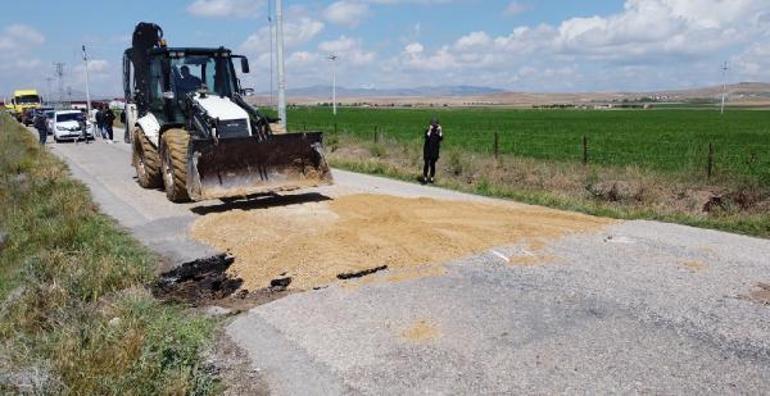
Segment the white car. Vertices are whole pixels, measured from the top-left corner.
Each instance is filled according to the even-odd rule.
[[[65,111],[58,111],[54,114],[51,128],[53,132],[54,140],[57,142],[70,139],[75,140],[82,139],[83,135],[83,131],[81,129],[81,122],[84,120],[85,116],[81,111],[75,110],[69,110]],[[94,139],[93,130],[93,126],[90,121],[86,121],[87,139]]]

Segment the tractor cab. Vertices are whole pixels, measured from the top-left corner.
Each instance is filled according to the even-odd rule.
[[[160,47],[149,49],[147,56],[146,71],[131,70],[130,54],[124,57],[124,73],[146,74],[144,79],[136,79],[136,87],[123,87],[129,90],[127,97],[135,96],[133,90],[139,94],[142,100],[137,100],[140,114],[149,111],[161,118],[164,124],[183,124],[188,117],[185,113],[189,110],[188,97],[198,95],[209,95],[225,98],[233,98],[240,95],[242,90],[232,60],[234,58],[240,59],[241,73],[249,73],[249,63],[245,57],[231,54],[231,51],[222,47],[216,49],[198,48],[172,48]]]

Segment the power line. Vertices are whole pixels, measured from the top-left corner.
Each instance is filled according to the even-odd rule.
[[[53,77],[47,77],[45,78],[46,82],[46,88],[47,86],[46,96],[46,104],[50,104],[52,100],[51,98],[52,96],[51,83],[54,79]]]
[[[55,74],[58,80],[58,101],[61,105],[64,101],[64,94],[63,83],[64,69],[65,63],[61,62],[54,62],[53,64],[55,68]]]

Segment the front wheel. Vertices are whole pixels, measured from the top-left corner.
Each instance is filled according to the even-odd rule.
[[[140,128],[136,128],[134,131],[132,163],[136,170],[137,178],[140,185],[145,188],[157,188],[161,186],[162,182],[160,175],[160,158],[156,149],[144,134]]]
[[[190,138],[188,131],[180,129],[170,129],[165,132],[162,137],[161,148],[161,165],[164,185],[167,197],[171,202],[186,202],[190,200],[187,188],[188,150]]]

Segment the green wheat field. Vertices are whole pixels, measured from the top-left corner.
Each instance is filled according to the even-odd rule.
[[[770,112],[763,110],[742,110],[730,109],[723,115],[712,109],[608,110],[528,110],[493,108],[437,108],[415,109],[341,108],[335,118],[329,107],[296,107],[288,110],[289,131],[312,130],[351,135],[363,140],[392,139],[418,144],[424,130],[432,117],[437,117],[442,123],[445,133],[444,148],[457,148],[479,153],[493,153],[497,132],[499,153],[549,160],[580,161],[584,160],[583,137],[587,139],[588,163],[611,166],[635,166],[667,172],[705,174],[709,159],[709,144],[713,146],[714,172],[770,179]]]

